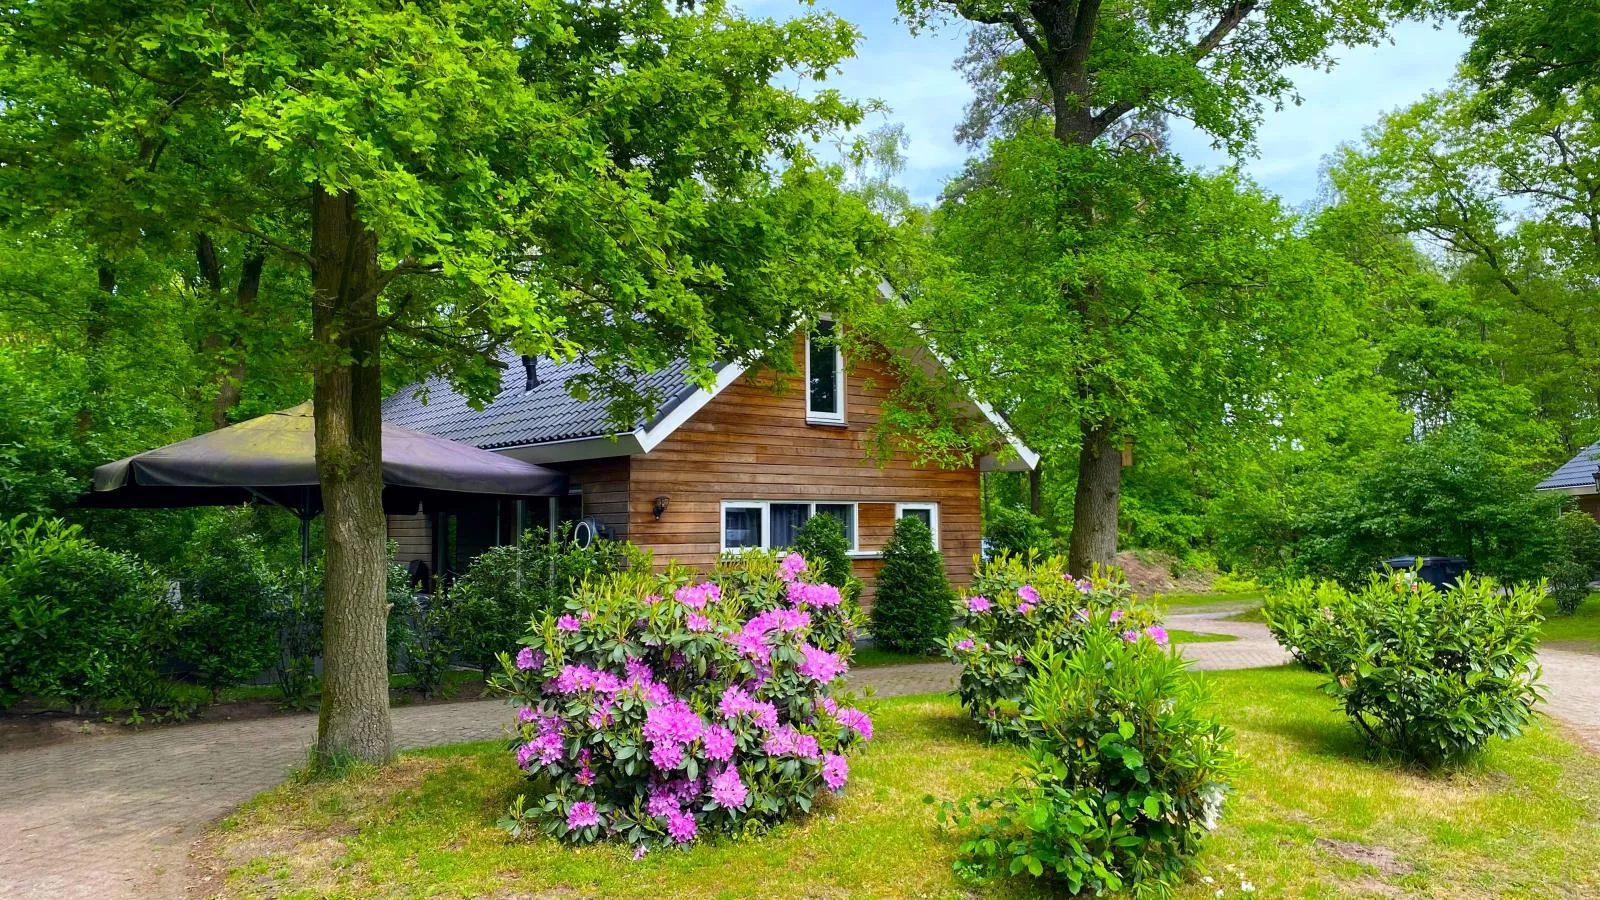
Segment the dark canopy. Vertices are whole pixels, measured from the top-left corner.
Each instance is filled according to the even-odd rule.
[[[97,467],[92,492],[83,499],[83,505],[116,508],[160,508],[235,504],[264,499],[309,516],[321,511],[314,445],[314,421],[310,402]],[[382,435],[384,506],[387,513],[415,513],[420,505],[430,510],[447,510],[473,497],[488,495],[510,497],[561,496],[567,492],[567,475],[499,454],[419,432],[384,425]]]

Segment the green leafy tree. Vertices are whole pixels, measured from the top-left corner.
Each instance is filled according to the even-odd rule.
[[[909,653],[927,653],[949,631],[954,592],[944,574],[942,557],[933,544],[931,530],[920,519],[905,517],[898,521],[883,551],[883,562],[875,582],[875,597],[871,612],[872,636],[878,645],[890,650]]]
[[[809,141],[860,118],[860,109],[827,89],[804,96],[772,84],[783,72],[819,78],[851,52],[857,33],[833,17],[817,14],[781,24],[743,19],[717,1],[679,9],[661,0],[614,5],[544,1],[464,0],[423,5],[375,0],[351,4],[223,2],[199,7],[173,0],[88,6],[69,0],[49,0],[0,13],[0,219],[20,223],[55,215],[82,229],[113,272],[118,257],[158,238],[206,233],[253,239],[271,264],[298,270],[309,333],[297,359],[312,375],[319,475],[326,514],[325,671],[317,751],[382,761],[391,754],[384,641],[384,544],[379,465],[384,353],[406,358],[410,375],[444,373],[479,398],[492,389],[495,350],[507,342],[528,355],[590,356],[600,374],[579,389],[610,397],[617,421],[629,422],[659,399],[632,389],[634,374],[682,357],[708,382],[713,361],[764,356],[803,309],[847,307],[875,287],[862,255],[877,231],[876,219],[808,156]]]
[[[1025,557],[1031,552],[1048,554],[1051,543],[1050,535],[1038,517],[1024,510],[1000,504],[989,509],[985,523],[984,535],[995,554],[1006,554]]]
[[[1160,115],[1183,116],[1235,153],[1248,148],[1264,105],[1293,97],[1290,66],[1331,64],[1336,45],[1375,41],[1383,32],[1386,4],[1369,0],[1234,4],[988,0],[900,0],[912,28],[956,17],[992,29],[967,69],[981,95],[965,134],[1002,137],[947,192],[937,225],[941,247],[955,260],[949,277],[929,277],[919,286],[926,303],[912,314],[935,330],[934,340],[1034,446],[1077,467],[1070,555],[1075,572],[1112,561],[1116,547],[1123,443],[1145,420],[1213,424],[1225,418],[1218,410],[1251,410],[1284,337],[1277,329],[1289,317],[1275,287],[1304,277],[1258,251],[1262,238],[1284,228],[1269,203],[1226,180],[1190,178],[1161,153]]]
[[[197,530],[188,549],[189,557],[179,574],[179,608],[176,618],[176,651],[179,658],[194,667],[197,678],[210,690],[213,702],[219,702],[221,689],[245,682],[272,667],[280,658],[277,614],[287,600],[285,589],[267,564],[260,537],[248,528],[248,512],[231,510]]]
[[[1553,559],[1547,575],[1550,594],[1555,601],[1557,614],[1564,615],[1574,614],[1589,597],[1591,583],[1600,577],[1600,524],[1587,512],[1571,511],[1561,515],[1556,531],[1556,544]]]

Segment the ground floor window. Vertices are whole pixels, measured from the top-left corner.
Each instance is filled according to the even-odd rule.
[[[934,548],[939,548],[938,513],[938,503],[896,503],[896,520],[907,517],[917,518],[923,521],[928,527],[932,535]]]
[[[853,552],[858,550],[857,527],[857,503],[792,501],[723,501],[722,506],[722,549],[736,551],[747,549],[781,549],[793,546],[800,527],[814,515],[828,515],[838,519]]]

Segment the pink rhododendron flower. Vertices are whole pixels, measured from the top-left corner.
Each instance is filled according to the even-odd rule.
[[[519,721],[525,723],[533,722],[538,715],[532,707],[524,706],[519,708],[517,715]]]
[[[1025,615],[1031,612],[1035,607],[1035,603],[1027,601],[1023,601],[1018,604],[1017,611],[1021,614]]]
[[[1166,630],[1160,625],[1151,625],[1145,629],[1144,633],[1154,641],[1159,646],[1166,647],[1169,641],[1169,636]]]
[[[848,762],[843,755],[835,753],[824,754],[824,762],[822,770],[822,777],[824,782],[830,790],[836,793],[842,790],[848,778]]]
[[[873,733],[872,724],[869,716],[863,711],[852,708],[841,708],[836,717],[841,724],[852,729],[864,740],[870,741]]]
[[[720,599],[721,594],[719,586],[711,581],[699,584],[683,586],[674,592],[674,599],[683,604],[695,609],[703,609],[707,603],[715,602]]]
[[[988,611],[992,608],[992,604],[990,600],[982,595],[970,597],[967,602],[967,607],[970,613],[984,613]]]
[[[1080,593],[1087,594],[1091,592],[1093,588],[1092,582],[1087,579],[1077,579],[1074,583]]]
[[[807,643],[802,645],[801,650],[804,660],[795,668],[800,674],[813,678],[824,684],[830,682],[848,667],[837,656]]]
[[[710,795],[712,799],[725,808],[736,809],[742,808],[748,798],[748,790],[740,778],[736,768],[728,766],[711,779]]]
[[[786,592],[788,600],[797,606],[807,606],[817,608],[830,608],[838,606],[842,601],[839,590],[831,584],[800,582],[796,581],[789,584]]]
[[[645,597],[643,601],[644,605],[654,605],[660,602],[664,599],[661,594],[650,594]]]
[[[777,724],[777,709],[772,703],[753,700],[745,691],[736,686],[730,686],[724,693],[719,706],[719,710],[725,718],[731,720],[746,714],[750,715],[754,723],[763,728],[774,728]]]
[[[678,811],[667,814],[667,828],[669,836],[678,843],[686,843],[691,841],[695,838],[697,831],[697,824],[692,814]]]
[[[794,582],[799,575],[807,570],[807,564],[804,558],[798,553],[790,553],[781,560],[778,570],[779,577],[786,582]]]
[[[515,661],[516,667],[520,670],[525,671],[537,668],[543,665],[544,653],[535,650],[531,647],[523,647],[519,652]]]
[[[569,811],[567,822],[568,827],[574,830],[599,824],[600,819],[594,803],[586,801],[578,801],[573,804]]]
[[[516,758],[519,768],[526,769],[537,754],[537,748],[534,742],[530,741],[519,746],[516,752]]]
[[[736,735],[729,729],[720,725],[714,725],[707,729],[704,736],[704,751],[707,759],[718,761],[726,761],[732,758],[736,745]]]
[[[712,623],[710,619],[697,613],[689,613],[685,618],[686,627],[691,631],[701,633],[712,630]]]
[[[1016,594],[1019,599],[1030,604],[1036,604],[1040,599],[1040,595],[1036,588],[1031,585],[1023,585],[1016,590]]]
[[[636,861],[642,859],[647,855],[648,850],[646,845],[640,845],[635,848],[632,858]]]
[[[1115,623],[1121,620],[1125,616],[1125,611],[1121,609],[1114,609],[1110,615],[1109,622]]]
[[[1121,633],[1124,640],[1131,643],[1137,641],[1140,635],[1140,632],[1131,629]]]
[[[770,732],[763,745],[764,751],[770,756],[794,756],[804,758],[816,758],[820,753],[819,743],[814,736],[802,733],[790,725],[781,725]]]
[[[838,708],[837,702],[832,697],[824,697],[820,702],[819,706],[830,715],[836,715]]]
[[[559,631],[576,632],[581,629],[581,622],[576,618],[570,615],[562,615],[557,622],[557,627]]]
[[[955,646],[958,651],[969,651],[975,648],[975,643],[973,639],[969,638],[965,638],[957,642]]]
[[[1090,612],[1086,609],[1077,609],[1074,614],[1074,618],[1080,621],[1087,622],[1090,620]]]

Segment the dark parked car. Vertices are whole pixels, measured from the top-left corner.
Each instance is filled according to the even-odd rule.
[[[1415,570],[1419,579],[1442,589],[1450,588],[1467,570],[1467,561],[1464,557],[1454,556],[1402,556],[1385,560],[1378,568],[1379,571],[1393,570],[1398,571]]]

